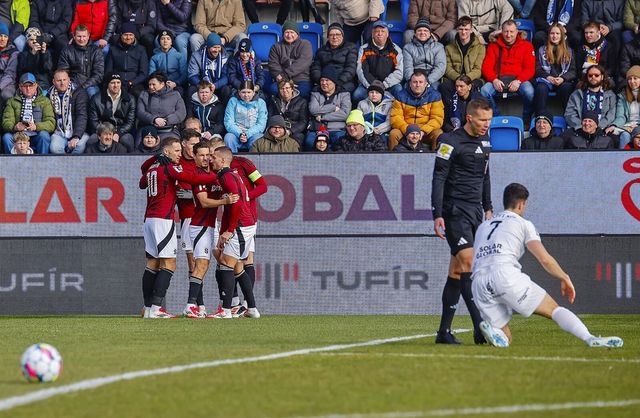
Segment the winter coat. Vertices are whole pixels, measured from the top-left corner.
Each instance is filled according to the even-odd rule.
[[[623,11],[623,20],[624,28],[628,30],[635,32],[640,24],[640,0],[626,0]]]
[[[42,90],[38,86],[38,92],[36,98],[32,101],[33,113],[33,120],[36,125],[36,131],[45,131],[49,133],[53,133],[55,128],[55,120],[54,111],[50,100],[42,94]],[[22,98],[20,92],[7,101],[3,115],[2,122],[3,132],[10,133],[14,132],[14,127],[20,120],[22,105]]]
[[[157,4],[156,0],[118,0],[118,33],[122,33],[120,27],[124,22],[129,22],[135,24],[138,30],[137,39],[141,39],[142,37],[155,36],[157,28],[158,13],[157,10]]]
[[[590,135],[583,132],[581,128],[579,129],[569,129],[565,134],[565,149],[587,150],[592,149],[615,149],[615,145],[613,139],[610,137],[605,135],[603,131],[598,128],[595,133]]]
[[[25,32],[29,25],[30,13],[30,0],[12,0],[10,13],[11,19],[10,24],[8,24],[10,32],[8,37],[12,40]]]
[[[70,27],[70,32],[74,32],[76,27],[80,24],[84,25],[89,29],[90,35],[90,40],[95,41],[101,39],[110,41],[115,32],[118,13],[116,2],[118,0],[97,0],[93,3],[87,0],[78,0],[75,6],[74,13],[74,18]]]
[[[335,14],[337,21],[345,25],[352,26],[357,26],[367,21],[370,17],[374,17],[378,18],[385,11],[385,6],[381,0],[331,0],[332,12],[335,12]]]
[[[137,42],[131,45],[125,45],[120,40],[110,47],[106,60],[105,73],[117,72],[121,77],[123,85],[127,85],[130,81],[132,86],[145,83],[149,73],[148,69],[149,65],[148,57],[145,48]]]
[[[298,152],[300,151],[300,146],[298,142],[287,134],[278,139],[274,138],[267,130],[264,134],[264,136],[253,143],[251,150],[251,152],[266,153],[275,153]]]
[[[311,92],[309,103],[310,125],[311,131],[319,131],[320,125],[324,125],[328,131],[336,131],[345,129],[347,117],[352,108],[350,94],[341,90],[336,90],[334,94],[328,97],[318,89]],[[321,121],[316,121],[315,117],[320,115]]]
[[[206,77],[202,70],[202,64],[203,54],[206,54],[206,44],[197,51],[193,53],[189,61],[187,73],[188,80],[191,85],[196,85]],[[207,77],[208,81],[214,84],[216,89],[220,89],[228,84],[228,76],[225,66],[228,60],[228,56],[225,50],[220,51],[221,61],[221,69],[216,68],[215,75],[219,74],[219,78],[211,79]]]
[[[618,80],[618,85],[621,86],[625,84],[626,80],[626,74],[629,69],[634,65],[640,65],[640,35],[636,35],[632,41],[632,42],[625,44],[622,48],[620,55],[619,65]]]
[[[615,118],[612,124],[621,129],[630,121],[631,115],[630,108],[630,104],[627,100],[624,91],[617,95],[616,108]]]
[[[601,49],[598,64],[604,67],[609,75],[613,76],[617,73],[616,69],[617,59],[618,58],[615,53],[616,49],[612,43],[605,39],[605,37],[601,37],[600,39],[592,44],[586,44],[584,43],[579,46],[576,52],[576,66],[578,74],[585,72],[587,68],[594,64],[585,64],[587,54],[586,53],[585,48],[594,49],[602,43],[606,41],[608,43]]]
[[[140,126],[153,125],[153,121],[158,117],[167,119],[167,126],[161,128],[157,128],[159,133],[168,132],[172,130],[177,131],[178,125],[183,122],[186,117],[186,113],[185,104],[179,92],[165,87],[156,93],[150,94],[148,90],[143,91],[138,98],[136,111],[138,122]]]
[[[562,64],[556,64],[550,65],[550,70],[545,70],[543,67],[543,58],[546,54],[546,45],[539,47],[536,59],[536,64],[535,77],[545,78],[550,76],[553,77],[561,77],[566,82],[574,82],[577,77],[576,62],[574,54],[572,49],[569,49],[570,57],[570,61],[568,65],[565,65],[565,71],[563,71]]]
[[[450,31],[454,29],[458,17],[457,10],[457,5],[455,0],[410,0],[407,21],[407,29],[414,29],[418,19],[425,16],[430,18],[431,31],[436,34],[440,40]]]
[[[2,100],[5,101],[12,97],[16,92],[17,68],[19,52],[13,44],[8,43],[7,47],[0,52],[0,91]]]
[[[428,80],[429,84],[438,83],[445,73],[447,62],[444,47],[442,44],[431,37],[424,43],[420,42],[415,36],[412,41],[403,47],[403,71],[405,80],[409,80],[415,69],[425,69],[428,75]]]
[[[310,81],[310,65],[313,58],[312,48],[310,42],[304,39],[299,38],[290,44],[283,40],[278,42],[271,47],[269,54],[268,68],[271,75],[274,80],[280,75],[296,82],[301,81]]]
[[[276,115],[281,115],[290,126],[290,134],[299,144],[303,143],[306,134],[309,121],[308,103],[304,98],[300,96],[298,90],[294,90],[293,97],[289,102],[285,102],[278,96],[272,96],[268,102],[268,113],[269,117]]]
[[[564,115],[568,128],[579,129],[582,125],[582,109],[584,93],[584,90],[576,90],[570,95]],[[615,119],[616,113],[616,96],[614,92],[610,90],[605,90],[602,105],[602,113],[598,125],[599,128],[604,129],[612,125]]]
[[[461,48],[459,44],[459,38],[456,34],[455,41],[450,43],[445,47],[446,63],[445,78],[454,80],[461,75],[465,74],[473,80],[481,79],[482,75],[481,69],[486,53],[486,47],[480,41],[478,36],[472,34],[471,44],[467,50],[467,53],[463,56]]]
[[[21,53],[18,54],[17,74],[23,74],[30,71],[35,76],[39,86],[44,90],[48,89],[51,85],[53,66],[53,62],[50,50],[47,49],[45,53],[40,53],[32,54],[27,46]]]
[[[226,131],[233,134],[238,137],[244,132],[249,137],[265,132],[267,120],[267,111],[265,101],[256,96],[250,102],[246,102],[235,96],[229,100],[225,110],[224,123]]]
[[[119,143],[120,142],[113,141],[111,147],[105,150],[104,151],[100,149],[100,141],[86,145],[84,153],[89,154],[126,154],[127,150],[125,146]]]
[[[218,97],[214,94],[209,102],[202,104],[196,91],[191,97],[189,108],[188,115],[192,117],[196,117],[200,122],[202,126],[203,132],[206,131],[212,134],[218,134],[223,135],[225,131],[224,126],[224,116],[225,108],[224,104],[219,101]]]
[[[53,35],[54,38],[60,35],[67,34],[72,21],[73,15],[72,3],[67,0],[33,0],[30,11],[29,27],[36,27],[40,29],[43,34],[46,33]]]
[[[96,133],[98,124],[105,122],[109,122],[114,125],[118,134],[121,136],[132,131],[136,118],[136,103],[135,98],[123,90],[117,107],[115,113],[113,111],[113,103],[106,90],[104,90],[90,98],[89,113],[89,132]]]
[[[338,77],[338,81],[344,91],[353,92],[356,87],[356,73],[358,57],[358,50],[355,44],[349,42],[345,42],[335,49],[331,48],[328,42],[318,49],[311,67],[311,81],[315,84],[319,84],[322,71],[325,67],[331,65],[335,70]]]
[[[394,99],[390,94],[386,93],[379,104],[375,105],[368,97],[359,102],[357,108],[362,111],[366,122],[370,123],[373,128],[377,128],[378,133],[388,133],[391,129],[391,125],[389,115]]]
[[[415,148],[410,145],[406,137],[403,137],[399,143],[394,147],[393,152],[416,152],[421,153],[426,152],[430,152],[431,150],[429,146],[421,141],[418,142]]]
[[[88,109],[88,96],[86,90],[82,88],[75,88],[71,95],[70,103],[72,123],[73,132],[71,137],[81,138],[87,131]],[[51,98],[53,94],[58,94],[56,88],[52,87],[49,92],[47,97]],[[56,123],[56,128],[54,132],[62,135],[65,132],[59,132]],[[54,117],[55,115],[55,108],[54,110]]]
[[[162,4],[159,0],[156,5],[158,13],[157,27],[158,31],[168,30],[177,35],[184,32],[190,32],[189,28],[192,11],[192,0],[172,0],[166,5]]]
[[[427,87],[425,91],[421,96],[417,97],[407,88],[402,90],[394,101],[390,113],[391,127],[395,129],[400,129],[404,135],[409,124],[418,124],[422,130],[427,134],[442,127],[444,118],[444,107],[440,93],[431,87]]]
[[[605,24],[613,31],[618,30],[622,30],[623,24],[623,15],[625,0],[582,0],[582,24],[592,21]]]
[[[246,32],[246,24],[244,15],[244,11],[241,0],[199,0],[197,5],[195,14],[193,18],[193,24],[195,31],[202,35],[205,40],[212,31],[225,38],[226,42],[232,41],[238,34]]]
[[[63,49],[60,55],[58,63],[58,68],[64,68],[69,69],[72,80],[79,86],[85,89],[92,86],[99,86],[102,80],[104,73],[104,58],[102,50],[90,43],[84,47],[79,46],[74,42]]]
[[[536,31],[541,31],[548,34],[549,25],[547,21],[547,11],[550,0],[536,0],[536,3],[531,12],[530,19],[533,21]],[[575,0],[573,6],[573,14],[569,17],[568,22],[564,22],[568,34],[577,30],[582,32],[581,23],[581,0]],[[552,22],[559,22],[562,9],[565,3],[565,0],[556,0],[554,13]]]
[[[253,73],[251,73],[251,67],[250,62],[245,63],[241,63],[238,53],[227,61],[226,66],[226,70],[228,82],[234,89],[239,90],[241,85],[244,80],[244,74],[251,75],[248,79],[260,87],[261,91],[264,87],[264,73],[261,60],[256,56],[254,56]],[[245,71],[241,70],[243,65],[245,67]]]
[[[368,134],[366,134],[358,141],[346,134],[337,141],[333,148],[334,151],[341,152],[383,152],[388,150],[384,140],[380,135],[372,133]]]
[[[514,14],[514,10],[507,0],[465,0],[458,3],[458,16],[468,16],[472,19],[474,31],[477,35],[488,33],[498,30],[505,21],[513,18]]]
[[[152,57],[149,63],[148,73],[152,74],[157,71],[161,71],[166,74],[168,79],[180,86],[185,84],[187,80],[187,65],[186,58],[173,47],[166,52],[158,49]]]
[[[565,142],[563,138],[558,136],[554,136],[552,132],[549,137],[543,139],[539,137],[536,130],[532,129],[528,138],[524,139],[523,144],[522,142],[521,150],[554,150],[563,149],[565,146]]]
[[[381,48],[376,47],[372,42],[364,44],[359,50],[357,64],[357,74],[359,82],[367,89],[373,80],[380,80],[387,89],[402,82],[403,76],[403,53],[399,46],[392,42],[391,38],[389,37],[385,46]]]
[[[482,65],[482,74],[484,79],[488,82],[492,82],[499,76],[514,76],[521,82],[526,82],[534,77],[536,61],[532,43],[517,36],[513,44],[509,46],[505,43],[501,34],[496,41],[489,44],[485,59]],[[498,75],[498,60],[500,55],[500,51],[502,51],[501,57],[500,70]]]

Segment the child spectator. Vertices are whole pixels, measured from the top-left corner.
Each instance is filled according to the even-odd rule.
[[[213,84],[207,81],[203,81],[198,84],[198,91],[192,94],[189,108],[188,115],[197,118],[200,124],[198,131],[202,133],[203,139],[210,139],[214,133],[220,135],[224,133],[224,120],[225,106],[213,92]]]
[[[248,81],[244,81],[241,85],[237,95],[234,95],[229,101],[225,110],[224,123],[227,133],[224,137],[225,144],[235,153],[240,149],[250,150],[254,142],[262,136],[266,126],[267,120],[267,116],[266,103],[256,95],[253,82]]]
[[[137,153],[146,154],[154,154],[159,151],[160,147],[160,138],[155,127],[151,126],[144,126],[140,131],[141,140],[139,145],[136,150]]]
[[[359,102],[357,108],[361,110],[364,116],[365,121],[369,123],[373,128],[373,132],[382,136],[386,144],[388,141],[388,135],[391,127],[389,115],[394,99],[391,95],[385,92],[384,84],[380,80],[375,80],[368,86],[368,97]]]
[[[183,87],[187,80],[187,65],[186,56],[173,47],[173,43],[175,39],[175,35],[170,30],[162,30],[158,36],[159,47],[156,52],[152,57],[149,63],[149,75],[157,71],[163,71],[167,76],[167,86],[171,89],[175,89],[181,93],[183,92]]]
[[[316,137],[314,144],[314,148],[313,152],[330,152],[329,143],[329,135],[325,127],[321,127],[321,129],[317,132]]]
[[[624,149],[627,150],[640,150],[640,126],[638,126],[631,132],[632,138],[631,142],[626,145],[625,145]]]
[[[30,141],[29,136],[22,132],[16,132],[13,136],[14,145],[11,150],[11,154],[18,155],[27,155],[34,154],[33,150],[30,146]]]
[[[227,61],[226,67],[229,83],[235,91],[239,90],[240,86],[243,81],[249,81],[253,82],[257,93],[261,91],[264,87],[264,77],[261,60],[255,55],[250,38],[240,40],[237,53]]]

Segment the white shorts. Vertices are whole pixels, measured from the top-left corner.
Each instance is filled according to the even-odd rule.
[[[143,233],[145,244],[145,250],[147,254],[153,258],[176,258],[177,254],[177,243],[175,222],[171,219],[152,218],[148,218],[144,220]]]
[[[181,242],[181,249],[186,252],[193,252],[193,246],[192,239],[190,235],[190,230],[191,218],[186,218],[181,221],[181,228],[180,232]]]
[[[531,280],[529,276],[512,266],[504,265],[499,265],[494,268],[476,271],[473,275],[472,290],[475,302],[484,320],[488,321],[494,328],[501,328],[508,324],[514,310],[524,317],[530,317],[541,303],[546,294],[545,290]]]
[[[239,260],[246,259],[252,246],[254,240],[256,229],[256,224],[248,227],[238,227],[235,232],[234,236],[227,242],[223,250],[223,254],[230,256]]]
[[[215,228],[203,226],[195,226],[191,225],[189,229],[190,235],[190,239],[193,244],[193,253],[194,259],[205,259],[210,260],[214,233]]]
[[[255,242],[256,242],[255,238],[255,234],[254,233],[254,238],[251,242],[249,250],[251,253],[255,253]],[[256,235],[257,233],[257,222],[256,224]]]

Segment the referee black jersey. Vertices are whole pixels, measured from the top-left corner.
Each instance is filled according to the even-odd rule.
[[[432,193],[431,197],[433,214],[434,219],[443,216],[443,203],[448,202],[458,202],[483,206],[484,211],[492,210],[489,164],[489,159],[491,148],[489,136],[474,137],[470,136],[463,127],[454,131],[440,136],[440,145],[437,149],[432,182]]]

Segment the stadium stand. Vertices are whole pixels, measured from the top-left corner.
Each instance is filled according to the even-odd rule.
[[[520,148],[523,136],[523,121],[519,117],[511,116],[499,116],[493,118],[491,123],[489,132],[492,149],[494,151],[518,151]]]

